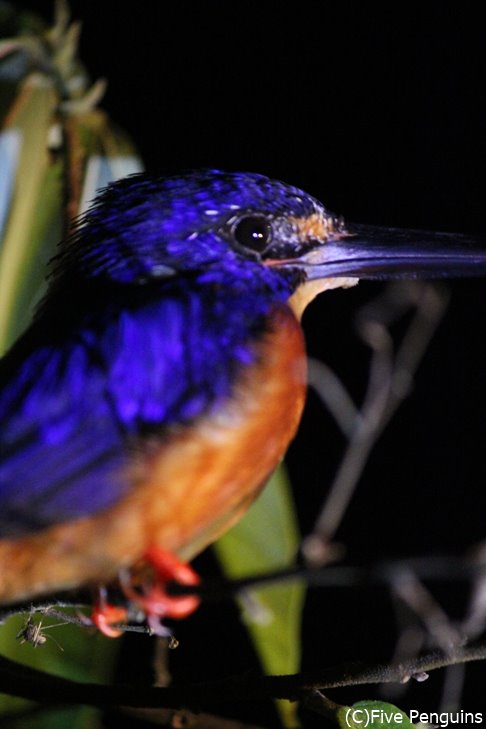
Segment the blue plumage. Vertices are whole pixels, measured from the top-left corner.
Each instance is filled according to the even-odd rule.
[[[184,617],[197,606],[197,598],[163,596],[168,577],[193,585],[198,577],[176,558],[194,556],[242,515],[284,453],[297,428],[305,399],[305,348],[297,317],[319,291],[355,283],[358,278],[485,273],[486,251],[463,246],[473,240],[462,237],[456,246],[452,236],[345,226],[313,198],[296,189],[258,175],[207,171],[170,178],[136,176],[108,186],[62,247],[52,266],[49,290],[30,328],[0,363],[0,601],[9,602],[79,585],[112,582],[119,570],[146,559],[157,577],[153,589],[131,597],[157,630],[159,616]],[[92,619],[106,635],[118,634],[110,625],[129,618],[128,611],[100,603],[94,609]]]
[[[233,245],[227,224],[238,214],[261,211],[270,216],[311,214],[318,204],[299,191],[256,175],[204,172],[171,179],[136,176],[111,185],[99,198],[54,262],[49,292],[33,325],[0,364],[0,536],[28,533],[60,521],[92,514],[117,502],[131,487],[128,466],[149,435],[163,438],[173,425],[188,422],[211,410],[229,395],[237,372],[254,360],[254,346],[265,329],[271,306],[288,298],[295,284],[292,275],[263,266],[253,251],[243,252]]]
[[[187,273],[217,267],[222,280],[231,270],[238,278],[241,274],[241,255],[228,244],[226,224],[236,216],[253,212],[262,212],[284,224],[289,215],[303,218],[323,209],[320,203],[300,190],[257,174],[245,173],[230,174],[218,171],[200,171],[176,177],[157,178],[137,174],[109,185],[82,221],[78,230],[67,243],[54,265],[53,278],[67,281],[69,275],[136,284],[147,279],[163,278],[171,271]],[[293,233],[289,225],[288,236]]]

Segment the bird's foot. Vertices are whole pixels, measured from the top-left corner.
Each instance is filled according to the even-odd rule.
[[[120,626],[129,621],[134,612],[134,608],[143,615],[151,632],[157,635],[166,637],[171,636],[170,630],[160,622],[165,618],[182,619],[190,615],[200,605],[200,598],[194,595],[172,595],[168,590],[169,583],[191,586],[199,584],[200,578],[188,564],[181,561],[171,553],[155,546],[146,551],[142,559],[143,567],[150,567],[150,579],[147,579],[146,570],[142,570],[143,577],[137,572],[135,576],[130,572],[120,574],[120,584],[123,592],[128,601],[128,606],[113,605],[108,601],[106,588],[102,585],[98,589],[98,594],[88,624],[95,625],[105,636],[113,638],[122,635],[124,631]]]
[[[167,588],[170,583],[176,583],[186,586],[199,585],[200,579],[196,572],[186,563],[181,561],[173,554],[157,546],[153,546],[147,550],[143,557],[143,563],[151,568],[151,575],[150,582],[144,579],[136,588],[131,577],[122,580],[121,584],[124,593],[131,603],[143,613],[151,632],[160,635],[167,636],[171,633],[160,621],[166,618],[183,619],[196,610],[200,603],[200,598],[194,595],[171,595]]]
[[[123,635],[123,630],[113,626],[122,624],[127,622],[128,616],[128,610],[126,607],[113,605],[108,602],[106,589],[103,585],[98,588],[98,596],[93,608],[91,615],[91,623],[95,625],[101,633],[108,637],[114,638]]]

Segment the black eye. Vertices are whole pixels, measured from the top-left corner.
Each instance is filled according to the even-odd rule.
[[[232,234],[235,240],[239,245],[256,252],[262,253],[270,243],[272,230],[270,223],[264,215],[252,214],[238,219],[234,223],[232,229]]]

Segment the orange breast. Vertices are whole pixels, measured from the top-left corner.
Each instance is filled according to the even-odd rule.
[[[115,506],[96,516],[58,525],[25,538],[0,541],[0,602],[10,602],[94,581],[111,582],[121,567],[133,564],[150,545],[158,545],[189,560],[242,516],[282,457],[298,426],[305,398],[305,349],[300,326],[289,307],[280,307],[272,316],[268,333],[256,345],[257,359],[255,364],[245,369],[236,382],[231,400],[225,402],[213,413],[200,419],[190,427],[174,427],[162,443],[155,441],[133,457],[133,473],[134,487],[126,498]]]

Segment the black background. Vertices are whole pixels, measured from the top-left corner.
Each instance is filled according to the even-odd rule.
[[[351,221],[452,231],[485,232],[485,94],[484,23],[470,5],[436,2],[418,4],[338,3],[174,3],[142,0],[129,4],[85,1],[71,3],[75,17],[83,18],[82,55],[93,78],[106,76],[110,83],[102,106],[133,136],[149,171],[169,171],[204,166],[257,171],[301,186]],[[482,279],[450,283],[453,300],[420,368],[413,392],[375,449],[337,539],[347,547],[346,562],[368,564],[391,557],[426,554],[461,554],[484,537],[483,487],[486,474],[484,409],[486,356],[482,347],[486,304]],[[314,590],[309,597],[304,626],[304,668],[316,668],[350,660],[387,660],[398,638],[391,600],[383,587],[354,590]],[[355,337],[352,317],[361,304],[377,294],[379,284],[361,284],[354,290],[326,294],[313,304],[303,320],[310,353],[332,365],[358,399],[366,383],[368,353]],[[254,667],[254,659],[239,630],[235,608],[226,604],[203,608],[180,629],[181,647],[175,652],[173,671],[181,679],[201,679]],[[344,446],[331,419],[311,394],[302,428],[288,456],[303,532],[309,531]],[[414,684],[398,702],[406,709],[437,710],[444,675],[435,674],[424,684]],[[139,638],[126,643],[123,679],[142,679],[151,643]],[[483,690],[485,666],[469,666],[462,707],[467,711],[486,710]],[[467,602],[468,586],[466,582],[432,587],[452,619],[460,618]],[[269,725],[275,721],[269,707],[226,706],[223,712]],[[379,695],[373,687],[331,693],[341,703]],[[50,15],[49,2],[29,2],[24,5]],[[215,568],[209,558],[198,562],[206,574]],[[322,726],[322,722],[306,715],[306,727]],[[134,650],[139,659],[130,675]]]

